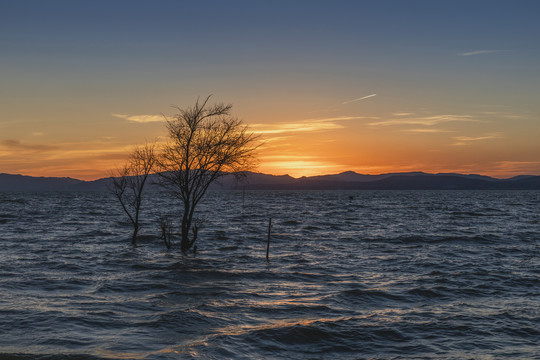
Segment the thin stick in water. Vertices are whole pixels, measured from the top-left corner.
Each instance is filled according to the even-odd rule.
[[[269,251],[270,243],[271,231],[272,219],[270,218],[269,217],[268,232],[267,242],[266,257],[267,262],[269,259]]]

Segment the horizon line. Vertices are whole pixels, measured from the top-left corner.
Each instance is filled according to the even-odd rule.
[[[258,174],[279,177],[288,176],[296,180],[307,178],[341,175],[347,173],[353,173],[357,175],[366,176],[402,175],[407,174],[442,175],[480,176],[501,180],[510,179],[521,176],[540,176],[540,174],[534,174],[522,173],[507,177],[498,177],[490,175],[486,175],[481,173],[471,173],[449,172],[432,172],[420,171],[392,172],[372,174],[360,173],[353,170],[348,170],[336,173],[329,173],[297,177],[286,174],[274,174],[255,171],[245,171],[248,173]],[[33,175],[2,173],[0,175],[19,176],[35,178],[56,179],[70,179],[85,182],[92,182],[111,178],[114,176],[105,176],[90,180],[84,180],[69,176],[45,176],[41,175],[39,176]],[[154,175],[158,173],[156,172],[151,174]]]

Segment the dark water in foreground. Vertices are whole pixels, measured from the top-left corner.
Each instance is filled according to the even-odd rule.
[[[247,192],[242,215],[242,192],[211,193],[200,209],[208,220],[200,235],[197,255],[182,256],[177,249],[167,251],[158,236],[157,213],[174,212],[174,206],[164,198],[147,206],[140,247],[132,248],[129,242],[130,229],[119,207],[109,195],[98,193],[0,193],[0,359],[179,359],[194,358],[335,359],[465,359],[540,359],[540,192],[457,192]],[[264,258],[268,218],[274,222],[269,264]]]

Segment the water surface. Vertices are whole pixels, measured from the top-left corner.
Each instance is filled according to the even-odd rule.
[[[540,358],[540,192],[500,191],[260,191],[246,192],[243,204],[241,191],[210,192],[199,212],[206,221],[199,238],[197,255],[181,255],[178,248],[167,250],[159,237],[157,218],[160,214],[178,215],[178,206],[164,194],[147,198],[139,247],[130,246],[130,226],[114,198],[104,193],[0,193],[0,359],[155,359],[222,358],[311,359],[333,358],[356,359],[447,359],[470,358],[481,359]],[[268,218],[273,222],[269,263],[265,259]]]

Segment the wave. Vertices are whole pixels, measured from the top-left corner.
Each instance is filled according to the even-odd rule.
[[[16,219],[18,216],[12,214],[6,213],[0,213],[0,218],[5,219]]]
[[[362,241],[369,243],[407,244],[443,244],[460,243],[483,244],[491,244],[500,242],[501,238],[499,235],[489,234],[485,234],[483,235],[474,235],[468,236],[458,235],[452,236],[430,235],[402,235],[395,237],[367,238],[363,238]]]
[[[27,354],[20,352],[22,353],[0,353],[0,360],[110,360],[110,358],[99,357],[90,355],[82,354],[55,354],[53,353],[49,354],[31,353]]]
[[[357,289],[353,289],[343,290],[332,296],[328,299],[335,301],[339,303],[345,303],[366,304],[364,303],[373,304],[380,304],[384,303],[393,302],[404,303],[409,302],[408,298],[401,295],[386,291],[373,289]]]

